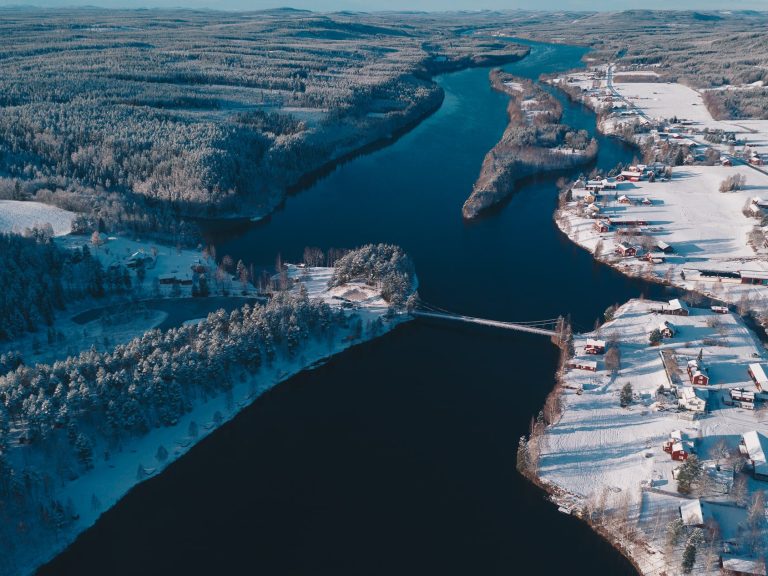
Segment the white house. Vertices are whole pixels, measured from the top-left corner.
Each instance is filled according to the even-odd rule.
[[[753,474],[755,479],[768,481],[768,463],[766,460],[766,453],[768,453],[768,442],[765,436],[756,431],[750,431],[743,434],[740,446],[740,450],[749,460],[753,468]]]

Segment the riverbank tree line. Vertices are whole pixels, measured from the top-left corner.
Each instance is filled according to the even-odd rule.
[[[77,517],[71,505],[56,499],[54,486],[77,477],[122,448],[127,440],[144,435],[154,428],[174,425],[198,403],[231,390],[235,382],[250,380],[255,389],[259,371],[280,361],[296,362],[309,342],[329,344],[344,333],[349,339],[378,334],[382,327],[380,319],[365,328],[358,314],[331,307],[320,299],[309,299],[306,290],[277,291],[265,305],[245,305],[229,313],[222,310],[209,314],[205,321],[163,331],[155,329],[107,351],[90,350],[54,363],[25,366],[16,354],[0,355],[0,543],[0,549],[6,554],[19,538],[48,538]],[[340,266],[331,283],[362,279],[383,288],[391,285],[390,303],[401,298],[398,281],[403,276],[413,285],[413,269],[409,258],[398,247],[387,245],[373,245],[350,251],[336,261]]]
[[[458,35],[452,18],[412,15],[317,14],[303,11],[279,10],[237,14],[166,10],[151,11],[65,10],[44,13],[8,7],[0,24],[0,35],[8,40],[0,50],[3,72],[0,82],[0,197],[22,196],[80,210],[118,232],[123,226],[140,232],[168,232],[173,223],[186,218],[269,212],[304,176],[365,145],[398,132],[441,105],[442,91],[429,76],[444,69],[513,60],[525,55],[528,49],[506,42]]]

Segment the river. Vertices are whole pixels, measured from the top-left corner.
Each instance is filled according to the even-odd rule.
[[[391,575],[395,574],[490,575],[528,574],[635,575],[632,566],[581,522],[560,512],[515,472],[515,447],[552,386],[558,352],[545,337],[416,320],[381,338],[345,352],[315,370],[298,375],[265,395],[159,476],[138,486],[39,574],[138,574]],[[489,89],[488,69],[471,69],[438,77],[447,95],[441,109],[390,146],[343,164],[308,189],[287,199],[284,207],[263,222],[216,237],[217,252],[260,265],[272,263],[279,251],[286,260],[298,260],[305,246],[350,247],[371,241],[401,244],[415,260],[423,300],[454,311],[503,320],[536,320],[570,313],[577,328],[589,329],[608,305],[641,295],[664,298],[663,288],[627,278],[594,260],[564,237],[551,222],[556,202],[555,177],[530,178],[501,208],[471,224],[462,221],[461,210],[485,155],[504,130],[506,97]],[[532,43],[531,56],[504,69],[528,77],[578,66],[583,48]],[[599,166],[630,160],[634,152],[615,140],[600,137]],[[591,112],[562,98],[566,123],[594,132],[595,118]]]

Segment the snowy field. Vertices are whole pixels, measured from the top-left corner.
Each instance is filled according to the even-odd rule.
[[[547,428],[540,440],[539,477],[567,492],[558,499],[563,507],[580,509],[589,502],[593,505],[602,498],[611,506],[629,505],[648,545],[640,546],[634,553],[645,574],[679,574],[679,550],[672,553],[666,567],[662,552],[668,520],[679,517],[678,506],[687,501],[677,493],[677,483],[671,472],[681,464],[662,449],[662,445],[677,429],[684,440],[690,443],[707,470],[714,474],[716,446],[723,441],[731,453],[737,452],[741,434],[753,430],[768,431],[768,413],[764,410],[752,411],[724,405],[722,398],[730,388],[756,389],[747,372],[748,364],[767,360],[765,349],[738,317],[731,314],[717,314],[707,309],[691,309],[691,316],[672,316],[653,313],[667,304],[634,299],[618,309],[613,320],[604,325],[596,332],[575,337],[575,358],[579,360],[597,360],[597,372],[566,368],[561,391],[564,409],[558,421]],[[698,418],[689,418],[691,412],[678,411],[676,398],[670,393],[658,394],[659,387],[670,388],[670,382],[661,359],[663,350],[681,367],[702,352],[702,362],[710,377],[710,385],[695,387],[697,397],[706,399],[707,411]],[[713,485],[701,495],[704,506],[718,519],[723,538],[739,538],[744,518],[743,507],[731,513],[734,497]],[[587,338],[615,339],[621,354],[621,368],[614,377],[606,368],[603,355],[585,355],[584,348]],[[664,320],[672,322],[678,331],[656,348],[649,345],[649,333]],[[620,408],[619,392],[628,381],[633,386],[634,400],[628,408]],[[708,569],[701,553],[696,574],[720,573],[713,564]],[[748,490],[767,490],[768,484],[748,478]],[[688,385],[688,378],[683,367],[680,383]]]
[[[5,233],[11,232],[22,234],[26,229],[41,228],[50,223],[54,236],[61,236],[71,233],[71,224],[76,214],[59,208],[38,202],[7,200],[0,200],[0,232]]]
[[[573,190],[574,201],[563,209],[558,224],[571,239],[594,254],[600,241],[602,258],[627,274],[668,281],[682,288],[699,291],[732,303],[738,303],[745,295],[753,301],[754,309],[761,311],[768,306],[768,287],[709,280],[690,272],[699,269],[734,271],[743,270],[768,272],[765,248],[760,244],[755,251],[748,243],[750,232],[761,223],[759,218],[746,216],[742,211],[754,197],[768,198],[768,176],[745,167],[699,166],[675,167],[671,182],[621,182],[616,192],[608,191],[597,201],[601,216],[616,220],[646,221],[648,226],[639,227],[643,234],[671,245],[675,253],[664,255],[665,263],[655,264],[636,258],[621,258],[614,252],[619,241],[616,226],[606,233],[597,232],[593,226],[597,219],[590,219],[583,210],[585,190]],[[746,177],[745,190],[719,193],[719,185],[725,178],[739,173]],[[641,244],[641,237],[624,237],[629,243]],[[623,204],[617,199],[626,195],[633,204]],[[650,205],[642,204],[643,199],[650,201]]]
[[[604,118],[600,126],[602,131],[609,134],[617,132],[623,124],[636,121],[647,123],[643,116],[634,114],[633,106],[653,121],[663,122],[673,117],[686,122],[686,135],[691,135],[696,143],[705,143],[698,132],[705,129],[733,132],[737,138],[761,155],[768,155],[768,120],[753,119],[715,120],[706,106],[700,92],[682,84],[666,82],[622,82],[622,76],[656,76],[656,71],[616,71],[613,80],[613,89],[630,104],[628,109],[620,99],[613,98],[606,79],[607,65],[603,65],[594,70],[573,73],[554,80],[554,84],[577,86],[584,90],[582,96],[586,104],[595,110],[612,107],[615,113]],[[728,152],[727,145],[715,145],[722,152]]]
[[[339,331],[333,340],[314,341],[307,344],[294,361],[279,356],[272,366],[263,366],[256,376],[236,379],[231,392],[200,401],[173,426],[153,429],[144,436],[125,443],[119,452],[111,454],[108,460],[100,457],[94,458],[94,468],[72,481],[55,489],[55,497],[62,502],[70,501],[79,518],[61,534],[56,542],[39,543],[19,551],[18,573],[31,573],[37,567],[66,547],[78,534],[93,524],[103,511],[114,505],[128,490],[141,481],[158,473],[224,422],[232,418],[264,392],[299,372],[318,365],[331,356],[373,337],[368,332],[357,338],[350,328]],[[363,322],[379,318],[383,320],[382,332],[388,331],[409,317],[398,315],[388,320],[384,317],[388,307],[378,292],[367,286],[352,283],[329,290],[326,285],[333,271],[328,268],[305,269],[289,265],[289,275],[300,281],[291,289],[300,290],[300,284],[305,285],[310,297],[319,297],[337,307],[347,301],[336,297],[355,299],[351,313],[358,314]],[[165,461],[158,461],[156,454],[160,446],[166,447],[169,455]],[[199,433],[195,436],[190,436],[190,423],[195,423]],[[104,452],[97,446],[94,450],[95,455]]]

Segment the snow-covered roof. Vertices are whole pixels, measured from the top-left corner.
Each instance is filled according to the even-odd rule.
[[[680,505],[680,512],[682,520],[686,526],[696,526],[704,524],[704,517],[701,503],[698,498],[693,500],[689,500]]]
[[[724,554],[721,557],[721,561],[723,569],[733,572],[758,576],[766,576],[766,568],[760,560],[753,558],[740,557]]]
[[[762,385],[768,383],[768,378],[766,375],[762,365],[758,363],[750,363],[749,366],[749,370],[756,381]]]
[[[768,272],[764,271],[742,270],[738,270],[741,277],[745,278],[764,279],[768,279]]]
[[[665,250],[671,247],[670,246],[670,245],[662,241],[657,241],[655,246],[661,250]]]
[[[622,195],[617,199],[620,201],[630,200],[628,199],[630,198],[626,195]]]
[[[753,461],[756,469],[761,465],[766,468],[768,468],[766,464],[766,452],[768,448],[766,444],[766,437],[756,431],[749,431],[742,435],[744,445],[746,449],[749,459]]]
[[[674,430],[670,433],[670,438],[680,441],[682,440],[682,431],[678,429]]]
[[[600,340],[596,339],[588,338],[586,344],[586,346],[591,347],[601,347],[605,348],[606,346],[606,341],[604,340]]]
[[[687,304],[679,299],[673,299],[669,301],[669,308],[672,310],[688,310]]]

